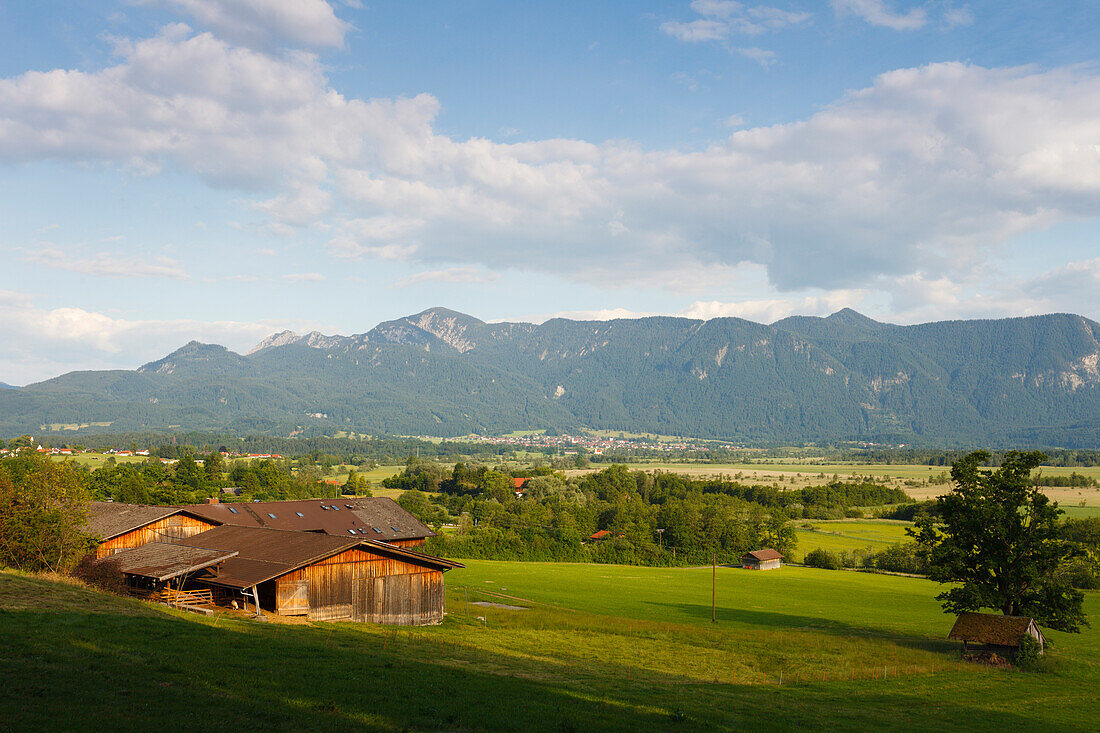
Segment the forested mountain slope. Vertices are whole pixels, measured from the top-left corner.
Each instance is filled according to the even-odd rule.
[[[664,317],[591,322],[554,319],[541,324],[489,323],[447,309],[434,308],[351,337],[277,333],[245,355],[196,341],[135,371],[75,372],[19,389],[0,390],[0,429],[9,434],[50,424],[111,423],[111,430],[168,428],[290,431],[297,426],[376,433],[455,435],[533,428],[603,428],[755,441],[801,441],[863,438],[946,445],[1032,443],[1081,447],[1100,446],[1100,323],[1069,314],[982,321],[958,321],[902,326],[880,323],[847,309],[826,318],[791,317],[768,326],[731,317],[704,321]]]

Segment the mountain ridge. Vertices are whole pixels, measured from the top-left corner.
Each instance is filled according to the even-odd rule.
[[[750,441],[821,441],[876,438],[942,444],[1009,444],[1021,438],[1070,447],[1100,446],[1100,324],[1075,314],[901,325],[883,323],[846,309],[825,317],[795,316],[767,325],[732,317],[701,320],[659,316],[605,321],[487,322],[446,308],[430,308],[351,336],[276,332],[242,355],[218,345],[193,342],[134,371],[74,372],[18,389],[0,391],[0,430],[14,432],[51,424],[111,422],[114,429],[164,429],[171,424],[189,428],[288,432],[298,429],[448,436],[539,428],[600,428]]]

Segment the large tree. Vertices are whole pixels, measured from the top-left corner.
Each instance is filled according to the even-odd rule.
[[[1062,510],[1032,484],[1031,471],[1047,458],[1042,452],[1008,452],[997,470],[979,468],[990,459],[986,451],[976,451],[953,463],[951,473],[954,489],[937,500],[938,521],[928,516],[918,520],[916,529],[909,531],[928,554],[934,581],[958,584],[938,595],[946,612],[958,613],[990,608],[1008,615],[1031,616],[1050,628],[1077,633],[1087,621],[1082,610],[1083,596],[1055,572],[1078,551],[1074,545],[1059,538],[1057,523]]]

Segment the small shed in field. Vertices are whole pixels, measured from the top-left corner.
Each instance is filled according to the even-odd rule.
[[[771,548],[762,548],[764,549],[748,552],[741,557],[741,564],[743,569],[762,570],[777,569],[781,567],[782,560],[784,556],[777,551]]]
[[[96,550],[96,557],[100,558],[153,542],[170,542],[203,532],[215,526],[218,522],[207,519],[186,508],[166,506],[143,505],[114,502],[92,501],[88,507],[88,530],[101,540]]]
[[[964,651],[970,643],[992,648],[1007,656],[1012,656],[1019,647],[1021,642],[1027,635],[1039,642],[1041,654],[1045,652],[1045,637],[1032,617],[1007,616],[998,614],[969,612],[960,614],[947,638],[963,641]]]
[[[423,625],[441,622],[445,605],[443,571],[464,566],[446,559],[429,556],[412,549],[356,535],[336,536],[320,533],[225,525],[175,543],[187,547],[233,554],[210,569],[192,576],[187,587],[207,587],[219,589],[228,597],[247,596],[265,610],[281,615],[303,615],[316,620],[345,620],[404,625]]]

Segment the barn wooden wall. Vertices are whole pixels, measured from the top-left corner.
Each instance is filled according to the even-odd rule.
[[[213,528],[216,524],[200,519],[183,515],[173,515],[101,543],[97,548],[96,553],[97,558],[113,554],[129,548],[139,547],[154,541],[167,541],[186,538]]]
[[[403,625],[422,625],[442,621],[444,606],[444,584],[442,571],[428,569],[402,560],[380,556],[355,548],[281,577],[276,582],[277,613],[288,615],[306,615],[315,620],[350,620]]]

